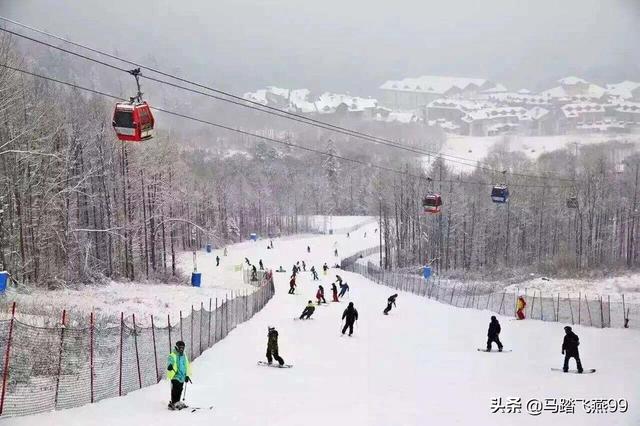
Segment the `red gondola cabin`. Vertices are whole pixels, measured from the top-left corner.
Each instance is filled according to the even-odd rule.
[[[441,212],[442,200],[441,195],[436,193],[437,194],[430,194],[424,197],[422,202],[423,208],[423,213],[430,213],[435,214]]]
[[[154,118],[147,103],[143,102],[127,102],[117,103],[114,112],[112,124],[119,140],[124,141],[138,142],[150,139],[153,137]]]

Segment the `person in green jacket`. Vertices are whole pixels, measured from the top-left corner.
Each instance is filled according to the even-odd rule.
[[[180,399],[183,389],[184,383],[187,382],[191,383],[190,374],[191,376],[191,370],[189,360],[187,356],[184,352],[185,344],[183,341],[177,341],[173,350],[169,355],[167,361],[167,377],[171,383],[171,400],[167,407],[171,410],[180,409],[187,407]]]

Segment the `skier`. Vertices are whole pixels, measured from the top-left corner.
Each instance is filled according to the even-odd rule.
[[[292,268],[292,272],[294,276],[296,275],[299,269],[298,268],[295,264],[294,264]]]
[[[269,365],[271,365],[274,357],[278,362],[281,367],[284,365],[284,360],[279,356],[278,349],[278,333],[275,327],[268,327],[268,344],[266,354],[267,360]]]
[[[384,315],[388,315],[389,312],[392,308],[392,306],[396,306],[396,302],[395,301],[398,295],[399,294],[394,294],[388,298],[388,302],[387,307],[383,310]]]
[[[491,321],[489,325],[488,332],[487,348],[487,352],[491,352],[492,342],[494,342],[497,344],[499,352],[502,352],[503,346],[499,339],[499,335],[501,331],[501,327],[498,321],[495,316],[491,316]]]
[[[302,268],[305,273],[306,271],[306,264],[304,260],[302,262]]]
[[[563,341],[562,348],[562,354],[565,355],[563,370],[564,372],[568,372],[568,366],[570,358],[575,358],[577,366],[578,373],[582,373],[583,369],[580,358],[578,349],[579,343],[579,338],[572,330],[571,326],[565,326],[564,329],[566,334]]]
[[[246,264],[250,266],[251,265],[249,259],[245,257],[245,260]]]
[[[318,305],[320,305],[323,301],[323,303],[327,303],[324,296],[324,289],[322,285],[319,285],[318,290],[316,294],[316,297],[318,301]]]
[[[307,252],[310,253],[311,251],[310,246],[307,246]]]
[[[315,310],[315,306],[311,300],[309,300],[307,305],[303,311],[299,319],[310,319],[311,315],[313,314]]]
[[[260,270],[264,270],[264,268],[263,263],[261,258],[259,261],[259,266]]]
[[[347,233],[347,238],[350,238],[350,233]]]
[[[329,268],[327,265],[327,263],[325,262],[322,268],[323,268],[323,271],[324,275],[327,275],[327,272]]]
[[[315,268],[315,266],[312,266],[310,270],[312,272],[313,276],[313,280],[319,280],[317,272]]]
[[[297,286],[296,282],[296,278],[295,274],[291,276],[290,283],[290,289],[288,293],[289,294],[295,294],[295,287]]]
[[[257,275],[257,270],[255,265],[252,265],[251,277],[251,281],[256,281],[258,280]]]
[[[335,258],[336,257],[338,257],[338,252],[337,247],[334,251]]]
[[[340,298],[344,296],[347,291],[349,291],[349,287],[347,283],[345,281],[344,283],[340,282],[340,290],[341,288],[339,295]]]
[[[526,303],[523,297],[524,296],[519,296],[517,302],[516,308],[517,320],[521,320],[525,319],[525,311]]]
[[[286,269],[285,271],[281,265],[280,265],[278,270],[275,271],[278,272],[286,272]]]
[[[342,278],[338,275],[336,275],[336,280],[339,286],[342,286],[342,282],[343,282]]]
[[[219,266],[220,261],[220,257],[218,256],[216,256],[216,266]]]
[[[335,283],[332,283],[332,290],[333,302],[339,302],[338,296],[338,292],[337,287]]]
[[[353,333],[353,327],[354,323],[358,318],[358,313],[353,304],[351,301],[348,306],[343,313],[342,318],[346,322],[342,330],[343,336],[348,328],[350,337]]]
[[[270,239],[270,246],[272,250],[274,248],[273,243],[272,239],[271,241]]]
[[[187,382],[191,383],[190,374],[191,376],[191,370],[189,361],[187,356],[184,352],[185,344],[183,341],[177,341],[173,350],[169,355],[167,363],[167,377],[171,383],[171,400],[167,407],[171,410],[181,409],[187,407],[180,399],[183,389],[184,383]]]

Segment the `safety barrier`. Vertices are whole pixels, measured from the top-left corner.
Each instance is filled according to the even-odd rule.
[[[184,340],[189,358],[193,360],[224,337],[239,324],[249,319],[264,307],[274,294],[273,280],[270,275],[262,280],[255,292],[243,292],[230,299],[209,299],[207,308],[202,302],[200,307],[183,316],[181,311],[179,318],[151,318],[151,327],[137,326],[135,314],[128,318],[121,314],[119,327],[96,328],[93,314],[89,315],[89,328],[72,328],[65,326],[65,312],[60,326],[49,328],[30,326],[15,319],[16,304],[12,304],[12,319],[0,321],[0,337],[2,390],[0,396],[0,415],[4,417],[24,415],[75,407],[112,397],[125,395],[130,392],[159,382],[166,374],[166,359],[176,341]]]

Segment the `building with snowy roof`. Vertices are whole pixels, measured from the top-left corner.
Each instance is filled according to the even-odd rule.
[[[423,108],[431,102],[439,98],[464,98],[469,99],[478,97],[481,92],[493,89],[500,91],[505,87],[499,87],[494,83],[486,79],[476,78],[465,78],[441,76],[426,76],[407,78],[400,80],[388,80],[380,86],[381,94],[380,104],[393,110],[408,111],[416,111]]]
[[[560,85],[544,91],[539,94],[541,95],[555,100],[568,101],[574,98],[579,97],[587,98],[591,100],[599,100],[607,93],[607,89],[580,78],[571,76],[559,80]]]

